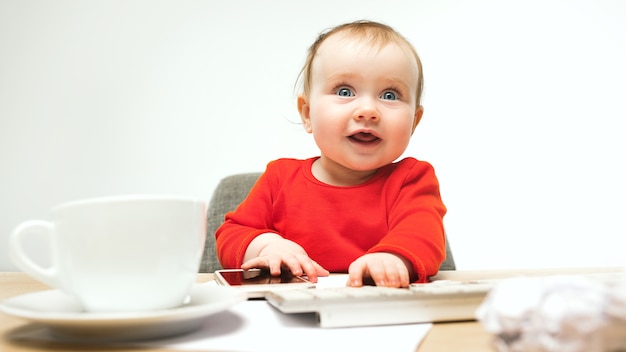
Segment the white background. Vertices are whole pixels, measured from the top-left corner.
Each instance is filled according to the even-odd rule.
[[[208,199],[220,179],[229,174],[263,170],[268,161],[281,157],[307,158],[318,153],[311,136],[304,132],[296,111],[294,85],[308,47],[322,29],[347,21],[372,18],[394,26],[414,44],[423,60],[425,75],[424,116],[406,153],[433,164],[440,180],[442,196],[450,211],[444,221],[459,269],[484,269],[622,265],[624,256],[626,173],[624,166],[626,103],[626,2],[618,0],[510,0],[305,1],[73,0],[0,0],[0,270],[16,270],[8,257],[7,238],[15,226],[28,219],[49,219],[49,209],[58,203],[90,197],[138,193],[177,194]],[[46,262],[45,246],[35,240],[28,242],[29,250]]]

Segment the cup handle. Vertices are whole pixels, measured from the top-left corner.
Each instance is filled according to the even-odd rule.
[[[21,237],[28,233],[38,233],[48,237],[52,240],[52,235],[54,231],[54,225],[50,222],[39,220],[29,220],[17,226],[14,230],[10,237],[10,251],[12,259],[15,265],[38,280],[54,288],[61,288],[60,281],[58,274],[58,266],[53,245],[50,249],[52,252],[51,266],[45,268],[35,262],[27,255],[22,246]]]

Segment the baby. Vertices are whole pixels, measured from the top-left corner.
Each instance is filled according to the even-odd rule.
[[[320,152],[319,156],[303,160],[283,158],[270,162],[248,196],[236,210],[227,214],[224,223],[215,233],[219,260],[224,268],[267,268],[274,276],[287,269],[295,275],[306,275],[311,282],[332,272],[349,273],[348,285],[355,286],[371,283],[379,286],[406,287],[412,282],[427,282],[429,276],[435,275],[445,256],[445,241],[443,220],[446,210],[440,196],[439,185],[432,166],[426,162],[409,157],[396,161],[404,152],[423,114],[421,103],[423,81],[421,61],[412,45],[393,29],[381,22],[359,21],[337,26],[321,34],[310,48],[301,74],[303,89],[296,102],[305,130],[312,134]]]

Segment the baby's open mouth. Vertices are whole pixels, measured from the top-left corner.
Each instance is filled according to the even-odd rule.
[[[380,138],[370,133],[364,132],[360,132],[353,135],[349,136],[350,139],[356,142],[360,143],[364,143],[368,144],[373,143],[380,141]]]

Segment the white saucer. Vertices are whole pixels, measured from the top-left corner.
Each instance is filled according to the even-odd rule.
[[[237,303],[246,300],[246,295],[232,288],[205,284],[195,284],[192,289],[189,303],[177,308],[153,311],[138,312],[100,313],[85,312],[78,302],[70,296],[58,290],[50,290],[24,294],[7,299],[0,304],[0,311],[10,315],[47,326],[57,336],[74,339],[103,340],[117,341],[167,337],[192,331],[200,328],[207,316],[226,310]]]

